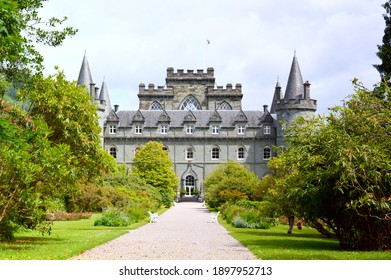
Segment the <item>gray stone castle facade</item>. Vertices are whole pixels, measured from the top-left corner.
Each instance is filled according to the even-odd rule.
[[[167,68],[165,86],[139,84],[139,110],[127,111],[118,110],[118,106],[112,107],[105,81],[99,90],[93,82],[87,59],[84,56],[77,84],[86,86],[89,90],[91,98],[98,104],[98,113],[102,130],[102,146],[120,163],[125,163],[130,169],[137,147],[151,141],[157,141],[163,144],[174,164],[174,170],[179,179],[178,192],[184,188],[189,195],[196,191],[203,192],[203,182],[207,175],[220,163],[232,160],[245,164],[261,178],[268,173],[267,162],[273,155],[273,146],[282,144],[285,127],[298,115],[315,114],[317,101],[310,98],[310,82],[303,82],[296,54],[293,59],[285,93],[283,97],[281,87],[277,81],[270,110],[265,104],[262,111],[243,111],[241,102],[243,96],[241,84],[221,86],[216,86],[214,69],[200,70],[187,70]],[[286,122],[281,124],[281,120]]]

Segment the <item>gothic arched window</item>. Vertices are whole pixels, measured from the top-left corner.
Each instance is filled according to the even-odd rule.
[[[181,107],[180,105],[180,110],[201,110],[202,108],[200,104],[196,98],[190,95],[186,97],[182,103]]]
[[[265,147],[263,150],[263,159],[265,160],[269,160],[271,157],[271,148],[269,147]]]
[[[111,148],[110,146],[109,153],[109,154],[115,158],[117,158],[117,151],[116,147],[112,146]]]
[[[219,105],[218,110],[232,110],[232,108],[230,104],[227,102],[225,101],[223,102]]]
[[[163,110],[163,108],[161,104],[159,102],[155,101],[151,104],[149,111],[150,110]]]

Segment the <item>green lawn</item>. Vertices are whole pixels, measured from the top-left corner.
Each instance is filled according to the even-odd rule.
[[[391,260],[391,251],[381,252],[351,251],[343,251],[339,250],[338,240],[325,238],[313,228],[305,227],[301,230],[294,229],[293,234],[289,235],[287,233],[288,226],[284,225],[280,225],[267,230],[246,229],[236,228],[228,224],[223,220],[219,218],[219,222],[229,231],[232,236],[244,245],[260,259],[271,260]]]
[[[92,219],[73,221],[60,221],[54,222],[53,228],[50,236],[46,235],[42,236],[40,233],[33,231],[18,233],[14,242],[0,242],[0,259],[5,260],[59,260],[68,259],[84,251],[111,240],[126,233],[129,229],[134,229],[148,222],[149,218],[142,221],[142,222],[125,227],[95,227],[94,222],[98,215],[93,215]]]
[[[383,252],[371,252],[339,251],[338,240],[328,239],[323,237],[314,229],[305,227],[300,231],[295,228],[292,235],[287,235],[287,226],[282,225],[266,230],[244,229],[238,229],[228,224],[220,218],[219,221],[230,233],[235,238],[250,249],[259,259],[278,260],[372,260],[391,260],[391,251]],[[47,235],[43,236],[36,232],[32,231],[17,234],[15,242],[4,242],[0,243],[0,259],[5,260],[59,260],[68,259],[84,251],[106,242],[126,233],[129,230],[134,229],[148,222],[149,218],[144,219],[142,222],[126,227],[97,227],[93,226],[94,222],[98,215],[94,215],[91,219],[85,220],[73,221],[55,222],[50,236]]]

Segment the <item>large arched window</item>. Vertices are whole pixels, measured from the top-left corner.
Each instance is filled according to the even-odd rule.
[[[230,104],[227,102],[225,101],[223,102],[219,105],[218,110],[232,110],[232,108]]]
[[[182,103],[181,107],[180,105],[180,110],[193,110],[191,111],[197,110],[201,110],[202,108],[200,104],[196,98],[194,96],[190,95],[186,97]]]
[[[150,109],[151,110],[163,110],[163,108],[161,104],[159,102],[155,101],[151,104]]]

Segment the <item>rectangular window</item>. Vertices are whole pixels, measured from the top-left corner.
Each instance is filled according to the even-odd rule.
[[[212,125],[212,134],[219,134],[219,126],[217,125]]]
[[[237,133],[240,134],[244,134],[245,130],[245,127],[241,125],[237,127]]]
[[[168,132],[168,125],[161,125],[160,128],[160,134],[167,134]]]
[[[194,132],[194,125],[187,125],[186,128],[186,134],[193,134]]]
[[[117,127],[112,125],[110,125],[109,128],[109,134],[116,134]]]
[[[138,125],[135,127],[135,134],[142,134],[142,127]]]
[[[271,127],[269,126],[264,126],[263,130],[264,134],[271,134]]]
[[[214,147],[211,152],[211,156],[212,160],[218,160],[220,157],[220,152],[219,148],[215,147]]]

